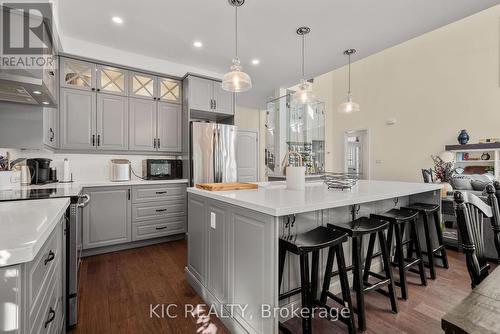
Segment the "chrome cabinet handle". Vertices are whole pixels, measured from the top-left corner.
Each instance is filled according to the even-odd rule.
[[[51,307],[50,306],[49,315],[49,316],[47,320],[44,324],[44,328],[48,328],[47,327],[55,318],[55,310]]]
[[[83,194],[79,197],[81,198],[85,198],[85,201],[81,203],[78,203],[77,206],[78,208],[82,208],[86,206],[90,201],[90,196],[87,194]]]

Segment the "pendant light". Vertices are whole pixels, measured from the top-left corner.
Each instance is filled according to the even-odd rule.
[[[344,54],[348,56],[349,60],[349,68],[348,66],[349,72],[349,79],[348,90],[347,101],[339,105],[338,111],[339,113],[348,114],[360,111],[360,107],[359,104],[352,101],[351,84],[351,55],[355,54],[357,50],[353,49],[349,49],[345,51],[344,50]]]
[[[222,87],[224,90],[232,92],[242,92],[250,90],[252,88],[252,84],[250,76],[246,73],[242,71],[242,67],[239,60],[238,55],[238,8],[244,4],[245,0],[228,0],[230,5],[232,5],[235,9],[235,56],[232,61],[232,64],[230,68],[230,72],[226,73],[223,78]]]
[[[302,37],[302,77],[299,86],[298,90],[294,93],[293,98],[293,102],[301,104],[306,104],[311,102],[315,100],[315,97],[312,91],[312,83],[308,82],[305,78],[305,37],[310,31],[310,27],[301,27],[296,30],[297,34]]]

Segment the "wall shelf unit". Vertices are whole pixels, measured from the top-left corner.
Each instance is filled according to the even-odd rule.
[[[455,153],[456,165],[463,168],[475,166],[483,166],[488,170],[493,173],[497,180],[500,176],[500,143],[483,143],[479,144],[451,145],[445,145],[445,150]],[[488,153],[491,159],[483,160],[480,158],[483,153]],[[472,159],[463,159],[463,154],[469,154]]]

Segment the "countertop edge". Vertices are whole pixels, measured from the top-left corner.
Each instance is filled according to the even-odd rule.
[[[217,192],[204,190],[193,187],[187,188],[187,192],[206,197],[216,200],[259,212],[265,214],[277,217],[283,216],[291,214],[296,214],[314,211],[340,207],[356,204],[360,204],[383,200],[397,197],[414,195],[439,190],[443,188],[443,186],[439,184],[428,184],[425,186],[429,189],[424,189],[421,191],[408,191],[402,190],[389,194],[373,195],[361,197],[357,199],[347,199],[343,201],[337,201],[334,205],[323,203],[315,205],[309,205],[306,207],[290,207],[272,208],[251,203],[228,197],[217,195]],[[237,190],[240,191],[255,191],[253,190]]]
[[[16,248],[4,249],[0,250],[0,252],[9,252],[11,256],[7,260],[5,263],[0,263],[0,268],[5,267],[17,265],[33,261],[36,256],[49,237],[52,233],[59,222],[61,217],[64,213],[70,204],[70,198],[60,198],[56,200],[65,200],[63,204],[52,218],[50,222],[45,229],[40,235],[37,240],[30,244],[26,246]],[[52,201],[55,199],[41,199],[41,201]]]

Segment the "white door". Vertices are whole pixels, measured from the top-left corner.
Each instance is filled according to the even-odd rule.
[[[258,149],[259,145],[258,140],[258,132],[249,130],[238,130],[237,139],[237,146],[236,153],[238,173],[238,182],[258,182],[258,162],[259,158]]]
[[[369,139],[368,130],[356,130],[354,131],[349,131],[345,132],[345,172],[349,173],[358,174],[361,179],[370,179],[369,156]]]

